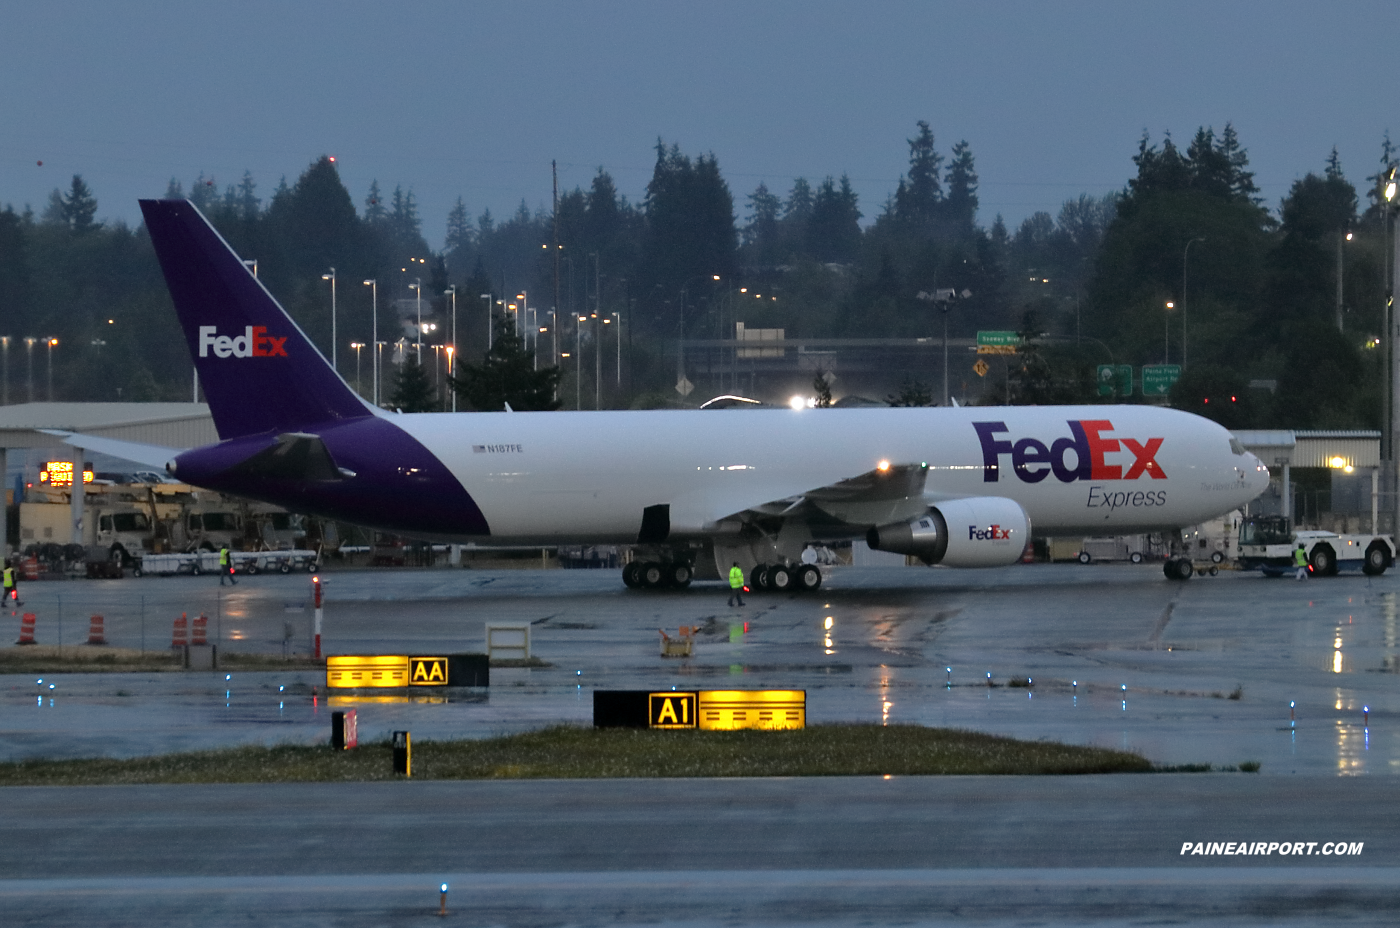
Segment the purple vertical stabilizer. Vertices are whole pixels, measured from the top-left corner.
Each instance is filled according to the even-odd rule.
[[[275,300],[252,275],[231,248],[190,202],[182,200],[141,200],[140,205],[221,440],[257,434],[298,431],[374,416],[373,410],[355,395]]]

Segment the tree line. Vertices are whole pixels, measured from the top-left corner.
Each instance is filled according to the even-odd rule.
[[[920,293],[943,288],[971,294],[948,312],[949,334],[966,338],[985,328],[1023,332],[1023,349],[987,389],[988,401],[1018,403],[1142,401],[1141,395],[1100,397],[1097,366],[1187,362],[1170,402],[1236,427],[1378,427],[1380,420],[1386,224],[1384,181],[1397,159],[1387,137],[1361,197],[1334,151],[1272,208],[1260,196],[1234,127],[1200,127],[1183,150],[1169,136],[1140,138],[1123,190],[1106,196],[1080,195],[1008,229],[1000,214],[982,224],[974,153],[964,140],[941,152],[929,123],[919,122],[907,143],[908,168],[882,205],[862,205],[845,175],[795,179],[785,191],[762,184],[736,199],[713,153],[689,154],[658,138],[653,173],[640,202],[629,202],[602,167],[585,187],[562,191],[551,207],[532,210],[525,201],[505,220],[453,203],[441,250],[427,243],[412,190],[372,183],[357,203],[327,156],[264,197],[251,173],[222,186],[212,177],[168,181],[163,194],[193,200],[329,358],[331,333],[330,269],[336,269],[338,368],[368,396],[373,349],[368,348],[372,299],[378,293],[381,340],[448,344],[455,300],[459,376],[449,379],[442,347],[425,354],[384,347],[384,405],[416,409],[476,408],[673,404],[677,338],[733,338],[734,324],[785,329],[789,337],[924,337],[941,333],[942,316]],[[55,400],[188,399],[190,362],[144,228],[98,222],[98,195],[77,175],[38,211],[0,209],[0,336],[8,335],[10,402],[47,398],[46,352],[53,352]],[[931,371],[891,370],[891,402],[930,402]],[[409,299],[437,328],[427,336],[398,328],[396,310]]]

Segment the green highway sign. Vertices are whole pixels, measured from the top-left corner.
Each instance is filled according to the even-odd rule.
[[[1097,366],[1097,376],[1098,394],[1105,397],[1114,396],[1128,397],[1133,394],[1134,379],[1132,365],[1125,365],[1102,364]]]
[[[1165,364],[1162,365],[1144,365],[1142,369],[1142,391],[1144,396],[1167,396],[1172,386],[1181,376],[1181,365]]]
[[[1016,331],[977,331],[977,354],[1015,354],[1022,341],[1021,336]]]

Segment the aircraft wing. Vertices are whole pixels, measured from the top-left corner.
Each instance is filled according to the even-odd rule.
[[[908,520],[924,513],[928,509],[923,497],[928,465],[920,463],[886,465],[849,478],[796,495],[755,506],[730,514],[720,521],[756,516],[792,518],[797,517],[820,522],[867,526]]]

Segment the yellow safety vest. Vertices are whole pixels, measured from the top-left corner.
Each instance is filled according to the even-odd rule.
[[[230,554],[229,549],[223,548],[220,552],[220,567],[226,567],[229,565]]]
[[[1298,548],[1294,550],[1295,564],[1298,567],[1304,567],[1308,566],[1308,559],[1305,550],[1301,548]]]
[[[12,589],[14,586],[14,568],[8,567],[3,570],[3,583],[6,590]]]
[[[736,566],[731,568],[729,575],[729,580],[731,588],[737,589],[743,586],[744,579],[743,570]]]

